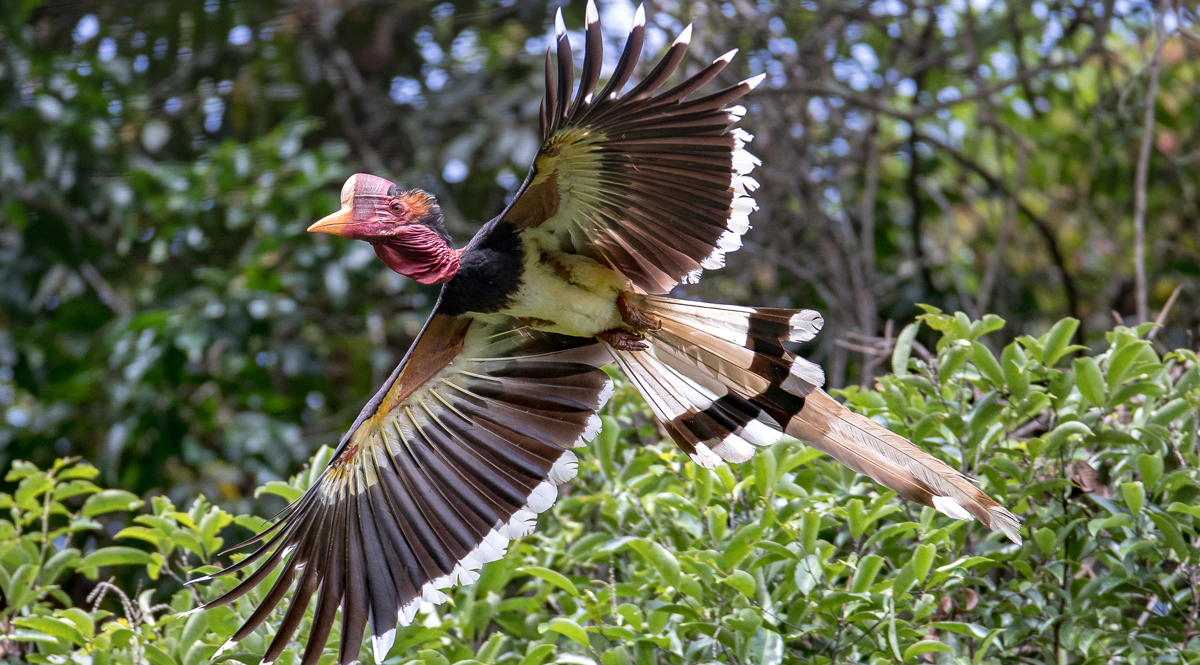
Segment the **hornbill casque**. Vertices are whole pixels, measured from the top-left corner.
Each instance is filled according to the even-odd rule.
[[[273,662],[289,643],[314,595],[318,598],[302,664],[316,664],[341,608],[340,664],[356,662],[368,625],[377,662],[387,656],[398,625],[409,625],[422,601],[443,603],[447,587],[475,582],[482,564],[502,558],[510,540],[528,534],[557,497],[557,487],[576,475],[576,448],[595,437],[612,384],[602,367],[614,361],[637,388],[673,440],[700,467],[743,461],[788,433],[907,498],[960,520],[976,519],[1019,544],[1019,520],[951,467],[867,418],[850,412],[824,392],[821,367],[788,351],[782,343],[810,341],[820,330],[823,318],[815,311],[742,307],[664,298],[679,283],[694,283],[704,269],[720,268],[748,229],[757,184],[749,174],[759,161],[744,149],[753,136],[732,126],[746,111],[735,103],[763,80],[761,75],[706,95],[693,94],[727,67],[732,51],[670,88],[659,92],[683,60],[692,31],[689,25],[643,79],[629,87],[645,39],[645,12],[639,7],[624,50],[608,82],[598,91],[603,44],[596,7],[588,0],[585,57],[574,99],[571,51],[560,11],[553,52],[547,49],[540,149],[528,177],[510,204],[460,249],[453,248],[434,197],[365,173],[350,177],[341,191],[341,208],[308,229],[370,242],[389,268],[424,284],[443,284],[440,299],[408,353],[346,433],[319,479],[255,539],[259,548],[217,576],[261,564],[242,583],[198,610],[231,604],[283,567],[277,580],[226,647],[248,637],[291,592],[291,600],[262,662]]]

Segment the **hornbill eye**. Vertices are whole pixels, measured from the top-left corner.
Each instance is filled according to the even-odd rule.
[[[391,212],[398,215],[404,213],[406,208],[404,203],[398,199],[392,199],[389,203],[389,208]]]

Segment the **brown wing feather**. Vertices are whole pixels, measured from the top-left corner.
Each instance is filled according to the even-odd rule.
[[[747,80],[709,96],[690,100],[686,98],[725,69],[734,52],[726,54],[671,89],[657,93],[681,65],[691,36],[689,25],[647,76],[622,95],[636,65],[645,33],[644,12],[639,8],[625,49],[608,84],[593,98],[602,60],[602,45],[594,3],[588,2],[586,47],[579,90],[571,102],[573,64],[568,37],[559,15],[556,20],[555,58],[546,51],[546,93],[541,109],[543,141],[527,182],[500,218],[526,232],[535,229],[543,241],[557,242],[559,250],[584,255],[625,275],[645,292],[664,293],[682,281],[693,281],[702,269],[721,267],[725,253],[739,248],[754,202],[748,195],[758,185],[747,175],[757,161],[743,149],[751,135],[729,128],[745,110],[725,107],[750,91],[762,77]]]
[[[230,591],[200,609],[230,604],[250,591],[281,565],[284,571],[225,649],[255,631],[296,585],[295,595],[263,660],[271,663],[290,641],[313,595],[318,599],[302,664],[320,660],[340,607],[342,616],[337,663],[357,662],[364,634],[370,627],[376,660],[386,657],[398,626],[413,621],[419,601],[442,602],[444,588],[477,579],[479,566],[502,556],[509,539],[528,533],[537,514],[547,509],[556,497],[556,486],[574,476],[575,456],[567,449],[599,431],[595,412],[611,392],[611,382],[600,368],[612,359],[596,341],[532,331],[511,320],[493,324],[435,313],[398,369],[363,412],[318,480],[267,530],[264,544],[221,575],[258,563],[258,569]]]

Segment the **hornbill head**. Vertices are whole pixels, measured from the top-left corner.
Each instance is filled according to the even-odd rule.
[[[458,252],[449,246],[450,238],[444,227],[442,211],[432,195],[419,189],[403,190],[397,185],[383,178],[367,174],[355,174],[348,179],[341,189],[341,208],[307,228],[309,232],[318,232],[371,242],[378,256],[392,269],[425,284],[444,283],[453,277],[458,267]]]

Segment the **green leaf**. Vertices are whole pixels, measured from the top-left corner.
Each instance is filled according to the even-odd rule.
[[[760,629],[751,640],[751,661],[757,665],[780,665],[783,661],[784,646],[782,637],[776,632],[764,629]]]
[[[920,328],[920,322],[915,322],[906,326],[901,332],[897,338],[892,357],[892,370],[895,375],[902,377],[908,375],[908,363],[911,353],[911,346]]]
[[[972,344],[972,353],[971,357],[972,361],[980,371],[981,375],[998,388],[1005,385],[1004,375],[999,364],[990,350],[982,343],[975,340]]]
[[[303,494],[303,490],[293,486],[289,483],[282,481],[267,481],[267,483],[256,488],[254,495],[257,498],[264,494],[271,494],[279,496],[283,498],[290,503],[296,500]]]
[[[1088,357],[1074,359],[1072,366],[1076,379],[1076,384],[1084,398],[1097,407],[1103,407],[1105,403],[1106,385],[1097,363],[1094,358]]]
[[[589,641],[587,631],[574,621],[570,619],[562,617],[557,617],[545,624],[540,625],[538,629],[540,633],[553,632],[557,632],[586,647],[589,646]]]
[[[903,653],[903,660],[906,661],[922,654],[936,652],[953,653],[953,649],[949,646],[939,641],[933,640],[922,640],[908,646]]]
[[[720,582],[727,585],[738,591],[749,598],[754,598],[756,586],[754,577],[748,573],[742,570],[736,570]]]
[[[79,646],[85,646],[86,642],[82,634],[75,625],[69,622],[49,617],[37,616],[16,619],[12,622],[16,625],[32,629]]]
[[[83,516],[88,517],[118,511],[132,511],[141,507],[143,503],[137,496],[128,491],[116,489],[109,489],[90,496],[84,504],[82,511]]]
[[[1057,322],[1043,338],[1042,362],[1045,367],[1054,367],[1059,359],[1069,351],[1067,346],[1078,328],[1080,321],[1071,317],[1067,317]]]
[[[646,541],[649,546],[649,554],[652,564],[657,568],[664,578],[674,586],[678,587],[680,579],[680,566],[675,556],[658,543],[653,541]]]
[[[115,546],[99,549],[85,557],[78,563],[78,568],[83,568],[121,565],[144,565],[153,562],[150,554],[144,551],[129,547]]]
[[[916,583],[923,583],[931,568],[936,554],[936,546],[931,543],[924,543],[917,547],[913,557],[913,569]]]
[[[1163,458],[1157,453],[1152,454],[1143,454],[1138,456],[1137,461],[1138,468],[1143,482],[1147,488],[1155,488],[1163,474],[1164,466]]]
[[[517,568],[515,572],[531,575],[542,579],[552,584],[565,591],[574,597],[579,598],[580,594],[575,584],[562,574],[544,567],[531,566]]]
[[[820,584],[824,577],[824,572],[821,561],[816,555],[810,554],[796,564],[794,576],[794,580],[798,589],[807,596]]]
[[[1139,481],[1122,483],[1121,490],[1126,505],[1134,515],[1139,514],[1145,503],[1146,495],[1143,483]]]
[[[869,554],[860,560],[856,571],[852,579],[850,587],[851,593],[860,593],[868,591],[873,584],[880,568],[883,563],[883,558],[875,554]]]
[[[27,478],[41,471],[35,464],[22,460],[13,460],[11,468],[5,477],[5,481],[9,482],[13,482]]]
[[[556,649],[556,645],[552,644],[543,644],[534,647],[520,660],[519,665],[539,665]]]

